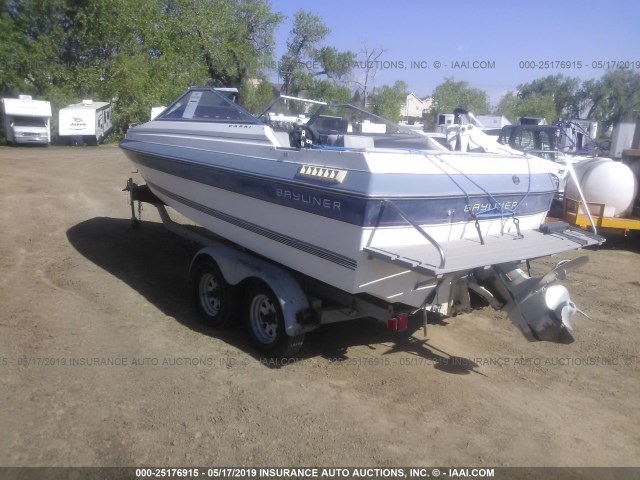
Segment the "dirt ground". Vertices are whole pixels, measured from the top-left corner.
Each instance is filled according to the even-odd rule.
[[[612,242],[600,249],[566,254],[563,259],[589,254],[590,262],[566,281],[575,302],[591,317],[575,316],[575,340],[572,344],[529,343],[502,313],[488,309],[430,325],[426,339],[418,322],[405,334],[389,333],[382,324],[363,320],[328,326],[308,335],[297,362],[270,366],[248,343],[242,329],[210,330],[200,326],[187,284],[187,269],[196,247],[166,231],[150,206],[141,213],[147,222],[139,232],[130,228],[127,194],[121,191],[128,176],[141,181],[116,145],[78,148],[0,148],[0,466],[441,466],[640,466],[640,247],[638,240]],[[559,259],[534,262],[534,273],[542,274]]]

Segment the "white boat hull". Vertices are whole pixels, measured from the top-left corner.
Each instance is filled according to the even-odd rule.
[[[389,302],[395,302],[420,307],[436,283],[417,289],[416,285],[424,284],[435,277],[417,273],[371,256],[363,247],[372,245],[379,248],[403,246],[415,246],[426,250],[433,249],[412,226],[379,228],[371,227],[365,228],[292,208],[278,205],[175,176],[150,168],[144,168],[140,171],[153,192],[168,205],[196,223],[229,240],[299,272],[352,294],[367,293]],[[473,223],[460,222],[444,225],[422,226],[436,240],[443,243],[464,238],[478,239],[478,234]],[[516,229],[512,218],[485,220],[480,223],[482,236],[516,233]],[[520,228],[526,231],[539,226],[544,220],[546,211],[519,218]]]

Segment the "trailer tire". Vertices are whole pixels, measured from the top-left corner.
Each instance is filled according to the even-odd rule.
[[[274,358],[290,357],[299,351],[303,343],[304,333],[293,336],[288,335],[285,328],[283,312],[277,297],[269,287],[261,281],[249,284],[245,292],[245,304],[246,312],[245,319],[250,336],[253,342],[260,351],[269,357]]]
[[[201,320],[205,325],[218,328],[225,327],[232,323],[234,314],[237,305],[235,288],[227,283],[218,266],[212,259],[204,260],[197,264],[193,274],[193,291],[195,300],[200,316]]]

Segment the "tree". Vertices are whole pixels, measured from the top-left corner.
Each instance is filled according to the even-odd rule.
[[[364,108],[366,108],[369,94],[370,86],[373,82],[378,71],[378,60],[380,57],[386,50],[381,48],[375,49],[370,49],[366,46],[361,52],[364,56],[364,62],[358,62],[358,66],[364,71],[360,79],[355,82],[360,88],[357,92],[360,105]]]
[[[59,20],[61,16],[62,8],[52,2],[39,2],[35,0],[25,0],[13,2],[3,2],[1,16],[3,38],[0,44],[0,59],[7,68],[0,69],[1,95],[24,93],[38,95],[51,83],[56,81],[64,67],[58,62],[59,50],[58,45],[62,44],[64,32]]]
[[[596,120],[601,123],[601,131],[605,132],[612,126],[620,122],[629,121],[636,121],[640,116],[640,72],[628,70],[616,70],[607,73],[598,80],[590,80],[583,83],[580,93],[583,98],[588,99],[586,118]]]
[[[271,59],[274,47],[273,31],[282,19],[281,15],[271,12],[268,0],[138,0],[133,8],[129,0],[61,0],[46,2],[39,0],[0,0],[0,29],[3,33],[3,40],[0,44],[0,62],[11,67],[0,71],[0,95],[6,96],[28,93],[49,99],[54,110],[85,98],[110,101],[114,106],[114,128],[116,135],[124,130],[128,124],[148,119],[150,107],[167,103],[188,86],[197,84],[241,87],[257,76],[260,66]]]
[[[550,95],[546,95],[534,93],[524,98],[520,99],[517,105],[515,118],[522,116],[529,116],[541,118],[545,118],[548,124],[549,124],[558,118],[557,113],[555,99]]]
[[[551,121],[560,118],[580,118],[581,111],[583,106],[579,93],[580,82],[578,78],[571,78],[558,74],[537,79],[529,83],[518,85],[518,98],[525,100],[532,96],[536,96],[538,100],[531,100],[532,104],[539,106],[540,99],[550,96],[553,102],[555,114],[551,115]]]
[[[294,25],[287,43],[287,52],[282,56],[279,67],[279,73],[283,80],[282,91],[290,95],[298,95],[302,92],[315,99],[333,102],[343,102],[346,97],[348,77],[353,67],[355,54],[349,51],[341,52],[333,47],[326,46],[322,47],[318,46],[330,31],[323,23],[319,16],[299,10],[294,17]]]
[[[515,92],[507,92],[501,99],[495,113],[503,115],[514,123],[518,117],[527,116],[545,118],[547,123],[551,123],[557,118],[556,111],[556,106],[553,97],[549,95],[531,94],[524,98],[520,98]]]
[[[341,52],[333,47],[323,47],[314,53],[314,57],[321,66],[321,70],[316,72],[315,75],[324,75],[335,84],[339,84],[346,85],[347,81],[347,77],[353,68],[354,54],[349,51]]]
[[[447,112],[451,112],[456,108],[463,108],[476,114],[483,114],[489,112],[488,95],[483,91],[475,88],[471,88],[466,81],[455,82],[453,78],[446,78],[444,83],[436,87],[432,96],[432,104],[429,115],[431,121],[435,124],[438,113]]]
[[[494,110],[493,113],[497,115],[502,115],[508,118],[512,122],[514,122],[518,115],[518,104],[520,100],[518,97],[516,92],[512,91],[508,91],[502,96],[498,105]]]
[[[255,114],[259,114],[274,97],[274,93],[271,84],[265,79],[259,79],[258,83],[254,85],[254,82],[244,82],[239,91],[239,102],[244,108]]]
[[[176,41],[179,50],[198,62],[206,65],[209,84],[220,86],[238,86],[258,71],[260,65],[271,59],[274,47],[273,30],[282,20],[282,16],[271,12],[269,5],[265,0],[173,0],[165,10],[167,19],[165,25],[169,27],[169,37]],[[171,43],[165,43],[164,48],[169,51],[173,50]]]
[[[315,100],[328,102],[329,103],[350,103],[351,99],[351,91],[345,86],[336,85],[336,84],[328,80],[313,79],[311,82],[307,90],[307,95]]]
[[[281,57],[279,72],[283,80],[282,90],[287,94],[297,94],[308,86],[312,78],[310,71],[313,67],[310,63],[315,51],[317,43],[324,39],[330,30],[323,23],[319,16],[299,10],[294,17],[294,24],[287,42],[287,52]]]
[[[2,41],[0,41],[0,76],[0,93],[11,92],[31,93],[23,77],[23,70],[22,61],[26,58],[26,54],[25,50],[27,46],[20,37],[19,33],[14,27],[14,20],[10,15],[6,3],[8,2],[0,2],[0,30],[2,33]]]
[[[519,116],[525,115],[543,117],[549,122],[559,118],[584,118],[598,121],[603,132],[607,131],[611,126],[623,121],[636,121],[640,111],[640,73],[629,70],[616,70],[606,73],[602,78],[585,81],[580,85],[577,79],[566,78],[561,75],[544,77],[527,84],[520,85],[517,93],[509,92],[502,97],[496,112],[504,115],[513,120]]]
[[[401,106],[406,102],[406,98],[409,93],[407,84],[402,81],[396,81],[392,87],[385,85],[379,88],[375,88],[370,97],[373,108],[373,113],[385,118],[395,121],[400,120]]]

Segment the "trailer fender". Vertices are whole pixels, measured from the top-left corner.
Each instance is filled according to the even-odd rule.
[[[308,299],[306,295],[294,277],[284,268],[232,247],[224,245],[217,245],[203,248],[195,255],[190,266],[190,276],[197,264],[205,258],[213,259],[217,263],[224,278],[230,285],[235,286],[248,279],[258,279],[264,282],[271,288],[278,299],[282,309],[287,334],[292,336],[311,331],[317,326],[316,322],[305,321],[312,315]]]

